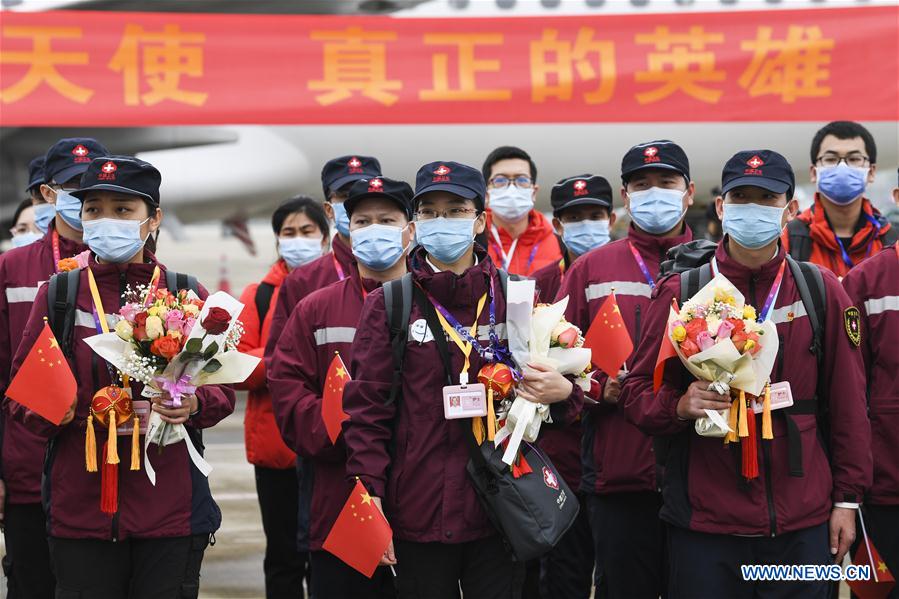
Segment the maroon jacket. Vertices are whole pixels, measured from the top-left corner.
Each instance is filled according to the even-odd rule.
[[[131,443],[119,440],[119,511],[112,518],[100,511],[100,473],[88,473],[85,468],[85,426],[94,391],[111,384],[110,371],[83,341],[96,333],[91,310],[93,306],[86,272],[82,272],[79,286],[72,352],[76,358],[68,360],[78,382],[76,418],[67,426],[57,427],[13,400],[4,399],[4,410],[51,444],[46,454],[43,502],[47,510],[49,536],[65,538],[116,540],[130,537],[143,538],[172,537],[215,532],[221,523],[221,512],[212,498],[207,479],[195,469],[183,443],[167,446],[159,453],[151,446],[149,455],[157,475],[157,486],[152,486],[143,468],[134,472],[128,469],[131,458]],[[96,264],[91,256],[92,266],[105,310],[111,313],[121,305],[121,290],[127,285],[145,285],[150,281],[156,259],[149,255],[149,264]],[[210,427],[233,412],[235,404],[234,392],[223,386],[205,386],[198,389],[199,412],[185,424],[197,442],[201,429]],[[47,286],[41,286],[13,364],[13,374],[19,368],[41,330],[48,312]],[[132,383],[132,396],[139,399],[142,385]],[[206,290],[200,289],[200,296],[206,298]],[[102,437],[102,429],[98,426],[96,434]],[[165,286],[164,275],[159,284]]]
[[[322,394],[329,367],[337,351],[348,368],[352,360],[357,325],[363,308],[364,297],[358,276],[353,276],[312,293],[298,304],[282,333],[272,358],[268,376],[274,412],[283,437],[311,469],[313,478],[308,537],[310,550],[319,550],[343,506],[343,499],[349,496],[353,486],[346,478],[346,450],[342,436],[332,445],[325,428],[321,411]],[[375,282],[365,281],[366,293],[379,287]]]
[[[630,243],[639,251],[654,281],[658,278],[660,262],[670,248],[693,239],[691,230],[686,226],[683,233],[674,237],[661,237],[650,235],[631,226],[626,237],[598,248],[578,259],[566,274],[556,299],[569,298],[566,318],[586,333],[613,287],[626,326],[635,346],[641,335],[652,289],[630,250]],[[592,404],[585,413],[582,452],[579,438],[571,435],[566,445],[549,451],[554,460],[561,461],[562,452],[567,456],[565,462],[578,458],[583,470],[579,488],[585,492],[603,494],[626,492],[657,491],[657,486],[652,440],[624,418],[620,400],[617,406],[602,402],[602,390],[609,376],[598,369],[594,374],[597,404]],[[625,362],[630,369],[638,353],[634,353]]]
[[[347,447],[347,471],[349,475],[358,475],[375,496],[384,498],[385,510],[396,538],[416,542],[461,543],[490,536],[496,533],[480,503],[466,471],[469,456],[463,429],[458,422],[443,419],[442,389],[446,383],[443,365],[432,335],[443,331],[429,331],[417,304],[412,306],[400,405],[387,403],[394,369],[383,292],[377,289],[368,296],[360,318],[353,353],[353,377],[345,390],[344,407],[350,418],[344,425],[344,437]],[[436,273],[426,261],[424,249],[418,248],[410,260],[414,281],[427,290],[465,326],[471,326],[479,298],[488,290],[488,277],[493,277],[498,297],[496,303],[497,333],[504,336],[505,302],[496,269],[486,253],[478,251],[479,263],[459,275],[449,272]],[[551,411],[555,422],[569,422],[580,411],[583,395],[575,385],[568,401],[553,405]],[[489,343],[488,311],[486,307],[479,320],[478,338],[485,347]],[[462,352],[450,341],[451,371],[460,373],[463,363]],[[473,380],[484,363],[477,352],[472,351],[470,376]]]
[[[863,327],[862,352],[867,370],[868,412],[871,423],[874,476],[873,484],[868,494],[868,501],[873,504],[899,505],[899,465],[895,457],[899,441],[899,265],[899,244],[885,249],[853,268],[843,280],[843,285],[851,299],[861,312]]]
[[[332,242],[332,252],[294,270],[284,281],[280,288],[271,323],[269,336],[264,353],[267,367],[278,341],[278,339],[295,307],[300,301],[313,292],[349,276],[358,271],[351,248],[343,242],[339,236],[335,235]]]
[[[743,535],[774,535],[818,525],[828,520],[834,502],[860,502],[872,479],[871,434],[865,409],[863,360],[859,349],[849,339],[843,313],[852,304],[835,275],[822,268],[826,297],[822,401],[830,405],[830,463],[819,439],[814,410],[814,402],[818,376],[817,359],[811,351],[812,329],[790,270],[786,269],[772,317],[784,346],[771,374],[772,381],[789,380],[795,404],[791,417],[797,426],[801,448],[803,476],[791,476],[786,415],[776,410],[773,415],[773,441],[759,441],[759,477],[747,483],[739,473],[740,444],[724,445],[722,439],[697,436],[692,421],[681,421],[676,414],[676,405],[693,378],[676,358],[667,361],[659,393],[653,393],[653,372],[672,299],[680,297],[680,277],[667,277],[656,289],[647,314],[636,361],[623,386],[621,400],[626,416],[648,434],[669,436],[661,517],[673,525],[705,533]],[[754,271],[730,258],[725,248],[726,236],[715,253],[719,269],[744,295],[747,302],[760,310],[785,255],[782,247],[775,258]]]
[[[0,298],[0,398],[4,395],[5,389],[11,380],[9,376],[15,354],[24,330],[39,287],[53,275],[56,269],[54,262],[53,241],[54,224],[51,222],[48,232],[42,239],[24,247],[13,249],[0,256],[0,289],[4,290]],[[14,504],[39,503],[41,499],[41,477],[46,439],[30,431],[22,424],[11,419],[4,419],[0,411],[0,440],[2,451],[0,455],[0,477],[6,484],[7,501]],[[60,258],[69,258],[87,249],[83,244],[58,236]]]
[[[570,266],[567,253],[564,251],[562,260],[548,264],[537,271],[529,277],[536,281],[536,290],[538,302],[543,303],[553,303],[555,297],[560,287],[564,275]]]

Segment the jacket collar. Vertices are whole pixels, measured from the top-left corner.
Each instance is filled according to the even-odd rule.
[[[414,280],[426,290],[443,305],[448,308],[459,307],[463,308],[475,306],[480,297],[487,291],[489,278],[496,276],[496,270],[492,261],[484,250],[475,245],[475,254],[478,262],[460,275],[449,271],[435,272],[426,259],[427,254],[422,247],[416,248],[411,259],[411,270]]]
[[[845,249],[850,253],[867,247],[874,237],[882,237],[890,230],[891,225],[873,205],[868,198],[862,198],[862,210],[850,246]],[[820,194],[816,192],[813,206],[799,217],[810,224],[810,235],[814,242],[833,251],[839,252],[835,234],[827,218],[822,199]],[[868,217],[879,223],[877,227],[870,221]]]
[[[269,271],[264,277],[262,282],[269,284],[275,287],[279,287],[287,277],[289,274],[289,269],[286,263],[283,259],[279,259],[275,264],[273,264]]]
[[[86,245],[79,241],[68,239],[58,234],[59,244],[60,259],[70,258],[83,252],[88,249]],[[55,224],[55,220],[51,220],[48,227],[47,233],[42,237],[41,242],[51,255],[53,251],[53,238],[56,231]]]
[[[528,246],[541,242],[555,233],[551,224],[543,214],[532,208],[528,215],[528,226],[518,239],[518,243]],[[486,209],[487,218],[485,230],[491,244],[495,242],[492,232],[493,223],[491,209]],[[504,246],[509,245],[512,241],[512,237],[503,229],[497,226],[497,231]]]
[[[650,259],[654,262],[661,262],[669,249],[692,240],[692,231],[685,221],[682,225],[683,229],[679,235],[672,237],[663,237],[652,235],[641,230],[634,226],[633,223],[629,226],[627,238],[637,249],[645,259]]]
[[[332,249],[334,257],[335,257],[348,276],[352,274],[352,272],[356,270],[356,261],[350,246],[343,241],[339,235],[335,234],[332,241]]]
[[[750,268],[738,262],[730,256],[727,250],[727,244],[728,236],[725,236],[719,244],[715,254],[716,261],[719,272],[730,280],[734,285],[743,290],[747,289],[751,282],[755,284],[773,282],[777,272],[786,255],[781,244],[778,243],[777,252],[771,259],[758,268]],[[746,298],[746,302],[751,304],[755,301],[762,299],[762,294],[767,292],[767,288],[758,288],[756,292],[757,298]]]

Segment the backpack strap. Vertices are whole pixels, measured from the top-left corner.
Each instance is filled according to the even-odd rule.
[[[182,273],[166,270],[165,274],[167,290],[174,291],[184,289],[188,289],[194,292],[195,294],[199,294],[199,286],[196,277]]]
[[[810,232],[810,225],[805,221],[798,218],[794,218],[787,223],[789,253],[788,255],[798,261],[808,261],[811,255],[812,243]]]
[[[54,274],[48,284],[48,319],[50,327],[58,341],[64,354],[68,357],[73,357],[72,344],[76,311],[76,303],[80,280],[81,268]]]
[[[269,311],[271,302],[275,288],[275,286],[269,283],[263,282],[258,285],[255,295],[255,301],[260,327]]]
[[[413,289],[412,273],[406,273],[399,279],[391,281],[383,285],[386,311],[390,336],[394,367],[388,404],[392,404],[399,399],[402,389],[402,382],[406,345],[408,338],[408,322],[411,314]]]
[[[891,225],[890,229],[881,237],[882,247],[886,247],[894,245],[899,239],[899,228],[895,225]]]
[[[711,265],[707,263],[698,267],[682,272],[680,276],[680,301],[681,305],[699,291],[703,287],[711,281],[712,277]]]

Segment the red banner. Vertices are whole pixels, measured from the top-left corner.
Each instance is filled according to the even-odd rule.
[[[403,19],[384,17],[286,16],[89,12],[0,13],[0,126],[116,126],[186,124],[285,124],[711,121],[896,120],[899,116],[896,82],[899,78],[899,7],[560,17]]]

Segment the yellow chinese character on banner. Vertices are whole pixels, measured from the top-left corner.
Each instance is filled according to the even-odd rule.
[[[10,64],[29,65],[28,70],[20,80],[0,91],[0,102],[11,103],[23,99],[44,83],[66,98],[82,104],[88,101],[95,91],[75,84],[68,80],[56,69],[56,65],[87,65],[89,61],[88,52],[68,52],[54,51],[51,47],[52,38],[71,39],[81,39],[83,29],[75,27],[4,26],[2,31],[5,38],[32,38],[32,49],[28,51],[15,51],[3,50],[0,54],[0,64]]]
[[[750,64],[737,82],[753,97],[767,94],[780,95],[783,102],[792,104],[798,97],[825,97],[831,95],[831,88],[823,84],[829,77],[830,52],[834,46],[834,39],[824,39],[819,27],[789,26],[786,39],[780,40],[772,39],[772,27],[759,27],[755,40],[744,41],[741,45],[742,50],[755,53]]]
[[[323,79],[308,82],[308,90],[327,92],[316,95],[315,99],[320,105],[327,106],[349,98],[356,92],[387,107],[396,103],[399,97],[394,92],[402,89],[402,82],[397,80],[388,80],[386,70],[386,42],[396,40],[397,36],[395,32],[377,32],[365,31],[359,27],[350,27],[342,31],[318,31],[310,33],[311,40],[324,41],[323,54]]]
[[[449,70],[450,56],[448,52],[436,52],[432,58],[432,67],[433,71],[432,88],[419,92],[419,99],[425,101],[485,101],[508,100],[512,97],[509,89],[478,89],[476,79],[477,73],[490,72],[499,72],[501,61],[493,59],[475,59],[475,50],[477,45],[501,45],[503,41],[503,34],[454,34],[428,34],[424,35],[424,43],[430,45],[448,45],[456,46],[457,73],[457,87],[451,87]]]
[[[202,106],[208,97],[207,93],[179,89],[181,75],[200,78],[203,74],[203,49],[199,44],[205,43],[205,33],[183,33],[178,25],[166,25],[161,32],[147,32],[139,25],[128,24],[118,48],[108,65],[111,70],[123,73],[125,104],[131,106],[141,104],[154,105],[164,100],[170,100],[195,106]],[[150,91],[140,94],[141,72]]]
[[[652,44],[656,49],[647,56],[648,70],[637,72],[634,80],[639,83],[660,83],[660,87],[635,95],[639,103],[644,104],[659,101],[679,91],[703,102],[714,103],[720,99],[723,91],[700,84],[708,82],[723,82],[726,77],[726,71],[715,69],[715,54],[707,49],[707,45],[724,43],[723,34],[705,33],[703,26],[692,26],[687,33],[670,33],[668,26],[657,26],[653,34],[637,34],[634,41],[639,44]]]
[[[582,81],[598,81],[598,87],[592,91],[585,92],[583,96],[586,103],[593,104],[605,102],[611,99],[614,90],[616,77],[615,50],[613,42],[593,39],[594,32],[593,28],[581,27],[574,42],[558,39],[558,31],[554,29],[545,29],[540,40],[532,41],[530,48],[532,83],[532,101],[543,102],[548,98],[553,97],[563,100],[572,100],[573,84],[575,70]],[[556,83],[550,84],[549,77],[554,77]]]

